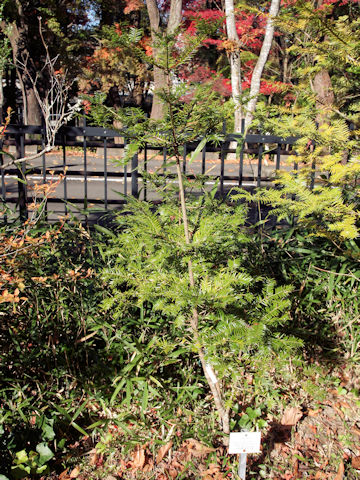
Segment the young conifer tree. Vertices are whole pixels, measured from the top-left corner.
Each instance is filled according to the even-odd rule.
[[[114,114],[121,117],[121,122],[126,126],[129,143],[125,158],[126,162],[146,144],[155,147],[165,147],[175,169],[177,182],[176,193],[155,210],[148,204],[135,200],[130,201],[127,208],[133,215],[118,217],[122,227],[109,252],[111,266],[104,272],[104,277],[109,283],[111,293],[104,305],[107,309],[115,309],[117,318],[121,318],[133,306],[150,305],[152,310],[166,317],[175,339],[197,355],[213,398],[223,432],[227,435],[230,430],[231,408],[245,382],[244,371],[257,371],[260,377],[269,379],[265,372],[271,372],[276,361],[286,366],[289,353],[300,344],[295,338],[282,336],[278,327],[287,321],[289,287],[276,287],[273,282],[261,277],[254,278],[246,272],[246,245],[249,241],[244,228],[246,213],[243,205],[227,205],[214,199],[216,191],[206,192],[203,187],[203,196],[193,199],[185,194],[192,188],[183,171],[183,144],[191,142],[199,143],[189,162],[199,154],[207,141],[220,141],[220,133],[225,113],[221,99],[209,84],[191,86],[173,81],[180,67],[191,59],[201,42],[201,38],[179,36],[177,33],[159,38],[161,57],[157,57],[157,65],[163,69],[167,83],[165,88],[158,93],[163,102],[165,114],[162,120],[148,119],[141,109],[135,108],[114,112],[104,105],[103,98],[92,100],[92,115],[97,123],[111,124]]]

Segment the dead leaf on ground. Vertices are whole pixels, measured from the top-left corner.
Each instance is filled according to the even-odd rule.
[[[169,451],[173,444],[172,440],[171,442],[170,440],[168,443],[164,445],[160,448],[156,457],[156,463],[159,464],[168,452]]]
[[[287,407],[285,410],[281,420],[281,424],[283,425],[290,426],[295,426],[301,418],[302,418],[303,414],[299,408],[295,407]]]
[[[315,480],[325,480],[329,478],[329,474],[326,473],[322,471],[318,471],[315,476]]]
[[[149,459],[148,460],[146,464],[143,468],[143,472],[146,473],[150,472],[153,468],[154,466],[154,462],[151,458]]]
[[[353,457],[352,460],[351,465],[352,463],[352,467],[358,470],[360,470],[360,456],[355,456],[357,457]]]
[[[99,459],[99,455],[96,450],[95,448],[88,452],[90,458],[89,460],[89,464],[93,466],[95,466],[97,463]]]
[[[78,477],[80,473],[80,469],[79,467],[75,467],[71,472],[70,474],[70,478],[73,479],[77,478]]]
[[[176,469],[170,468],[168,472],[168,474],[171,478],[171,479],[175,480],[177,477],[179,472]]]
[[[334,480],[343,480],[344,476],[344,472],[345,470],[343,461],[341,461],[337,474],[334,478]]]
[[[294,477],[292,473],[288,472],[287,471],[283,477],[284,480],[292,480]]]
[[[345,417],[344,413],[342,411],[339,407],[338,405],[340,404],[333,404],[332,406],[333,408],[338,414],[341,418],[342,419],[346,418]]]
[[[142,469],[145,463],[145,451],[142,447],[141,449],[138,449],[135,453],[134,460],[132,461],[132,465],[135,470]]]
[[[207,455],[210,453],[215,451],[215,449],[213,448],[208,447],[200,442],[192,438],[190,438],[185,441],[183,445],[185,446],[187,450],[190,455],[195,457],[199,457],[199,458]]]
[[[59,476],[59,480],[68,480],[66,479],[70,478],[68,474],[68,469],[64,470]]]
[[[355,424],[351,429],[352,433],[356,434],[356,435],[360,436],[360,430]]]
[[[321,414],[322,409],[320,408],[319,408],[315,410],[309,409],[307,413],[308,416],[313,417],[317,416],[320,412]]]
[[[202,480],[224,480],[225,476],[221,473],[220,468],[221,467],[217,464],[210,464],[208,469],[201,474],[202,478]]]

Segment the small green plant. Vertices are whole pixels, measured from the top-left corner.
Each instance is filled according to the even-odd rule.
[[[49,469],[48,462],[54,457],[54,453],[51,450],[46,443],[39,443],[36,447],[36,451],[31,451],[21,450],[15,454],[14,464],[11,469],[11,474],[14,479],[20,479],[30,475],[49,473]]]
[[[249,431],[253,429],[257,429],[261,430],[267,426],[267,421],[261,418],[262,414],[261,408],[257,408],[247,407],[245,413],[243,413],[238,423],[238,426],[245,431]]]

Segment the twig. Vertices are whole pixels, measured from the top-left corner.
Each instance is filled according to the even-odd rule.
[[[332,274],[339,276],[343,276],[353,278],[357,280],[358,281],[360,281],[360,278],[357,277],[352,273],[349,274],[336,272],[320,268],[321,267],[311,266],[312,268],[317,270],[320,271]]]

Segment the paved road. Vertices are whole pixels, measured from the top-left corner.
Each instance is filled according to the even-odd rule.
[[[62,151],[56,151],[46,155],[45,162],[47,170],[53,171],[54,179],[58,178],[57,173],[62,172],[65,163],[68,171],[65,178],[59,185],[55,193],[56,198],[62,199],[65,195],[70,203],[76,203],[80,209],[87,190],[88,206],[95,206],[94,200],[101,203],[96,205],[99,209],[105,197],[105,188],[107,188],[107,197],[109,202],[122,199],[124,194],[131,192],[130,166],[127,166],[128,178],[120,177],[125,168],[120,164],[122,151],[113,149],[107,151],[106,166],[104,152],[99,149],[95,152],[87,152],[85,159],[83,151],[67,150],[65,161]],[[243,174],[245,180],[242,185],[246,187],[255,186],[258,170],[258,159],[246,159]],[[214,177],[220,176],[221,164],[218,153],[210,153],[206,155],[205,174]],[[148,154],[147,168],[149,172],[163,173],[163,156],[153,152]],[[17,184],[15,176],[5,176],[6,200],[10,201],[17,197]],[[235,177],[239,176],[239,160],[226,159],[225,164],[224,177]],[[275,171],[275,163],[265,159],[262,168],[262,177],[272,177]],[[200,155],[192,164],[187,166],[188,173],[196,175],[202,172],[202,160]],[[52,202],[48,209],[54,210],[54,218],[64,212],[64,202]],[[43,183],[43,174],[30,174],[27,177],[29,188],[34,182]],[[161,196],[153,190],[148,189],[147,196],[149,200],[158,200]],[[224,189],[228,190],[237,185],[237,180],[224,180]],[[40,158],[32,162],[31,166],[42,169],[44,160]],[[166,173],[175,173],[175,166],[168,161]],[[140,199],[144,196],[144,185],[139,177],[139,183]],[[139,155],[139,172],[143,172],[144,166],[143,157]],[[206,182],[207,187],[211,189],[215,183],[215,179]],[[104,169],[107,169],[107,186],[104,180]],[[75,208],[69,204],[67,208],[76,212]],[[85,165],[88,173],[85,181]],[[175,181],[170,179],[170,183]]]

